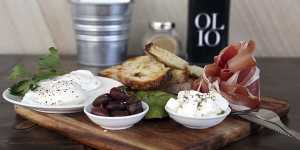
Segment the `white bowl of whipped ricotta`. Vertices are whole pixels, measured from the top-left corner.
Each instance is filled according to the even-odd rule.
[[[172,98],[166,103],[165,109],[168,113],[171,118],[178,123],[179,123],[186,127],[194,129],[204,129],[209,128],[215,126],[220,123],[229,115],[231,111],[228,101],[218,93],[215,91],[211,91],[208,93],[202,93],[197,91],[191,90],[181,91],[178,94],[177,99]]]

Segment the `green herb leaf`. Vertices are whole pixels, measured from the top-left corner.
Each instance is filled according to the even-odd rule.
[[[12,70],[11,74],[9,75],[9,79],[11,80],[15,80],[24,78],[32,76],[31,75],[31,74],[30,72],[26,70],[26,68],[22,65],[17,64],[17,66],[16,64]]]
[[[19,96],[23,96],[30,90],[34,90],[38,87],[38,83],[39,81],[55,77],[55,76],[62,75],[58,70],[60,63],[59,57],[58,50],[52,47],[49,50],[50,54],[47,55],[40,58],[38,62],[38,71],[34,74],[29,73],[22,65],[16,65],[13,69],[12,73],[11,73],[9,78],[13,80],[20,79],[24,79],[22,80],[10,87],[10,93],[13,95]]]
[[[37,87],[36,83],[30,80],[23,80],[21,81],[20,81],[12,86],[10,89],[10,93],[13,95],[20,96],[24,96],[26,92],[28,92],[31,88],[35,88]]]
[[[61,74],[57,72],[54,70],[50,71],[39,72],[39,73],[34,75],[32,78],[33,81],[35,82],[39,82],[39,81],[55,77],[56,76],[60,75]]]
[[[162,91],[137,91],[136,94],[137,97],[145,102],[149,105],[149,110],[145,117],[146,119],[159,118],[163,118],[168,116],[167,112],[165,110],[165,106],[167,102],[170,98],[174,97],[176,96]]]
[[[49,54],[45,56],[40,58],[38,63],[39,65],[39,69],[42,70],[46,69],[47,70],[56,70],[56,69],[60,64],[60,62],[58,50],[53,47],[49,48],[49,50],[50,54]]]

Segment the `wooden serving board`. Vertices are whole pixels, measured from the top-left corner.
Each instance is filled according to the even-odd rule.
[[[16,113],[43,127],[56,131],[79,142],[98,149],[170,149],[174,150],[179,149],[215,149],[220,148],[230,143],[237,141],[250,135],[259,126],[257,126],[239,118],[231,116],[226,118],[221,124],[211,128],[202,130],[198,130],[186,128],[168,118],[164,119],[144,120],[129,129],[118,131],[107,131],[89,121],[87,117],[83,113],[71,114],[67,115],[42,113],[22,107],[15,107]],[[287,102],[267,97],[262,98],[262,107],[265,108],[270,109],[276,112],[282,117],[288,113],[289,106]]]

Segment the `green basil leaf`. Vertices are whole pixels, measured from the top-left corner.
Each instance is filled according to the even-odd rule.
[[[149,106],[149,110],[145,117],[146,119],[159,118],[163,118],[168,116],[167,112],[165,110],[165,106],[167,102],[167,101],[171,98],[176,96],[162,91],[154,90],[152,91],[137,91],[136,94],[137,97],[148,104]]]

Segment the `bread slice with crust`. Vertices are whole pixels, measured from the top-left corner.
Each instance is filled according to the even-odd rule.
[[[190,65],[187,67],[187,71],[188,70],[190,75],[194,77],[201,77],[201,76],[203,72],[203,68],[199,66],[195,65]]]
[[[177,84],[186,82],[189,78],[189,72],[187,70],[171,69],[169,72],[170,76],[170,80],[167,81],[167,85],[169,83],[175,83]]]
[[[189,77],[189,72],[187,70],[171,69],[170,69],[166,77],[166,82],[164,82],[164,85],[170,85],[184,83],[188,81]],[[122,65],[117,65],[106,69],[102,70],[98,73],[98,75],[110,78],[121,82],[121,79],[119,77],[120,71],[122,67]]]
[[[120,75],[118,75],[122,67],[122,65],[115,65],[117,66],[113,66],[111,67],[100,71],[98,74],[101,76],[107,77],[115,80],[120,81],[119,76]]]
[[[150,43],[145,46],[145,53],[152,56],[159,61],[168,66],[172,68],[181,69],[181,70],[185,70],[189,64],[188,62],[169,51],[161,48],[152,43]]]
[[[118,77],[123,84],[132,88],[132,89],[145,90],[150,89],[154,89],[160,86],[162,82],[166,80],[168,76],[168,72],[170,69],[163,64],[155,60],[153,57],[149,56],[140,56],[132,58],[131,58],[124,62],[119,72],[118,73]]]

